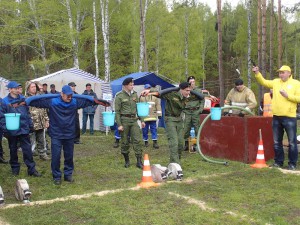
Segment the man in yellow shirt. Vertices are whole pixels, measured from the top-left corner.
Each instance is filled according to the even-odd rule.
[[[298,158],[297,139],[297,124],[296,115],[297,103],[300,103],[300,82],[292,78],[291,69],[289,66],[284,65],[276,72],[279,72],[279,77],[272,80],[266,80],[259,71],[259,69],[256,65],[252,70],[255,74],[255,79],[262,85],[268,88],[273,89],[272,110],[273,116],[272,126],[273,130],[274,148],[275,155],[273,167],[283,167],[284,159],[284,154],[282,141],[283,141],[284,130],[287,133],[289,145],[288,156],[289,160],[288,165],[288,170],[295,170],[296,168]]]

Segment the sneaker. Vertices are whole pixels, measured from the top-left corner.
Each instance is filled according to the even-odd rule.
[[[42,176],[39,172],[35,170],[32,174],[27,174],[30,176],[37,177],[41,177]]]
[[[73,181],[75,180],[71,177],[73,176],[68,176],[70,177],[64,177],[64,181],[71,183],[75,182]]]
[[[54,179],[53,181],[54,185],[61,185],[61,179]]]
[[[113,146],[113,148],[118,148],[119,147],[119,143],[120,142],[116,141]]]
[[[289,164],[288,166],[288,170],[296,170],[296,166],[292,164]]]
[[[283,166],[277,163],[275,163],[270,166],[271,167],[278,168],[282,168]]]

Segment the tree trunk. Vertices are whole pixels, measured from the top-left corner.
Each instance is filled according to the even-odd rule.
[[[261,68],[262,74],[265,78],[266,76],[266,0],[262,0],[262,52],[261,61],[262,59]]]
[[[269,68],[270,75],[270,79],[273,79],[273,24],[274,8],[274,0],[271,0],[270,3],[270,45],[269,58],[270,56],[269,64],[270,70]]]
[[[105,76],[104,80],[107,82],[111,81],[110,80],[110,59],[109,40],[109,24],[108,5],[108,1],[110,0],[100,0],[101,13],[102,23],[102,31],[104,46],[104,52],[105,70]]]
[[[188,20],[189,20],[187,12],[185,14],[185,34],[184,32],[185,46],[184,54],[185,62],[185,75],[187,80],[188,76],[188,46],[189,48],[188,43],[188,35],[189,37],[188,31],[189,33],[188,28]]]
[[[248,26],[248,43],[247,41],[248,47],[248,75],[247,73],[248,86],[250,89],[251,85],[252,70],[251,57],[251,49],[252,45],[251,40],[252,37],[251,28],[252,13],[251,8],[252,4],[252,0],[249,0],[248,3],[247,8],[248,8],[247,12]]]
[[[96,4],[95,0],[93,2],[93,16],[94,32],[94,51],[95,65],[96,69],[95,76],[98,77],[99,77],[99,68],[98,51],[98,38],[97,25],[96,8]]]
[[[218,36],[218,56],[219,74],[219,78],[220,92],[220,96],[221,106],[225,105],[224,104],[225,95],[224,90],[224,84],[223,69],[223,65],[222,60],[223,62],[222,53],[222,24],[221,5],[221,0],[217,0],[217,10]]]
[[[282,64],[282,26],[281,9],[281,0],[278,0],[278,69]]]
[[[147,51],[146,46],[145,26],[147,9],[148,7],[148,0],[145,0],[145,2],[144,11],[143,8],[142,0],[140,0],[140,64],[139,69],[140,73],[143,69],[143,65],[144,67],[144,71],[148,71],[148,70]]]

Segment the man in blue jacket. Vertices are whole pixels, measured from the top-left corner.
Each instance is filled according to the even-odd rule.
[[[111,104],[103,100],[99,100],[90,96],[74,95],[71,87],[67,85],[62,87],[62,91],[60,94],[52,95],[42,95],[31,97],[26,100],[26,104],[32,106],[49,109],[50,124],[49,129],[49,134],[51,138],[51,151],[52,155],[51,162],[51,167],[53,179],[55,185],[60,185],[62,174],[60,170],[60,165],[61,151],[63,148],[64,154],[64,180],[71,183],[74,181],[72,177],[74,168],[73,158],[74,146],[74,139],[76,135],[76,119],[77,109],[97,104],[108,106]]]
[[[94,133],[94,117],[97,106],[97,105],[93,106],[89,106],[83,109],[82,126],[82,134],[86,133],[86,127],[88,118],[89,116],[90,124],[90,134],[93,135]],[[95,92],[91,89],[91,84],[89,83],[86,84],[86,89],[82,94],[82,95],[86,95],[90,96],[94,98],[97,98],[97,96]]]
[[[1,123],[1,127],[4,133],[7,138],[10,151],[10,161],[9,161],[12,170],[12,174],[16,176],[19,175],[20,169],[20,164],[18,161],[18,150],[17,144],[19,140],[22,150],[24,163],[25,163],[28,169],[28,176],[40,177],[42,175],[35,169],[35,163],[33,159],[29,134],[33,129],[33,125],[29,111],[29,107],[24,104],[25,99],[23,95],[19,94],[19,86],[21,85],[14,81],[10,81],[7,86],[9,93],[3,100],[1,108],[0,119]],[[7,130],[5,120],[4,113],[20,113],[20,128],[17,130]]]

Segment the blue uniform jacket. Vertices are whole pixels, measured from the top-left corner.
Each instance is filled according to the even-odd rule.
[[[22,95],[18,95],[18,97],[17,98],[13,98],[9,93],[2,101],[0,118],[1,128],[2,129],[4,133],[6,133],[10,136],[17,136],[23,134],[29,134],[30,130],[34,129],[33,128],[33,125],[31,117],[29,110],[29,107],[25,105],[20,105],[16,107],[13,107],[9,104],[14,104],[20,102],[24,102],[26,98]],[[4,114],[6,113],[19,113],[21,114],[20,119],[20,129],[18,130],[8,130],[6,129],[5,118]]]
[[[76,134],[75,133],[76,129],[75,129],[77,109],[86,107],[94,105],[94,98],[87,96],[78,95],[74,94],[71,102],[64,102],[59,94],[54,94],[50,95],[45,94],[45,95],[34,96],[26,99],[26,104],[32,106],[40,108],[49,108],[49,117],[50,123],[49,130],[49,134],[51,138],[62,139],[68,139],[75,138]]]

